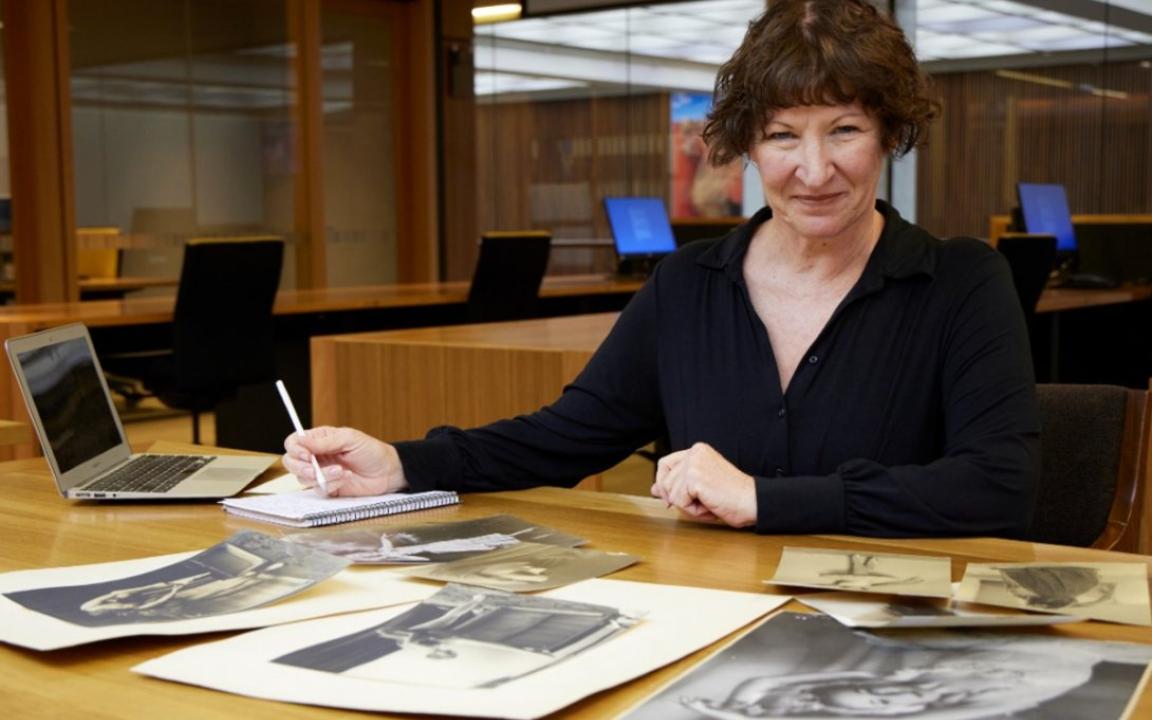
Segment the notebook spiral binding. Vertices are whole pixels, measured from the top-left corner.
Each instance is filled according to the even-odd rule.
[[[364,506],[334,511],[307,513],[301,519],[309,526],[317,526],[355,521],[455,504],[459,502],[458,495],[446,492],[441,494],[423,493],[405,497],[399,500],[394,497],[386,501]]]

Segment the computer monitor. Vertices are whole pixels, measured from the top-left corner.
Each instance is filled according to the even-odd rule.
[[[658,258],[675,251],[676,244],[663,199],[656,197],[605,197],[604,204],[617,254],[621,260],[641,258]]]
[[[1071,254],[1076,252],[1077,244],[1064,187],[1058,184],[1021,183],[1017,184],[1019,202],[1024,224],[1023,230],[1029,233],[1046,234],[1054,235],[1057,240],[1057,251],[1062,254]]]

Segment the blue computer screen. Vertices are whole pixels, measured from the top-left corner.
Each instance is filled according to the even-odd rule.
[[[617,252],[622,257],[660,255],[670,253],[676,249],[671,226],[663,200],[658,197],[607,197],[604,202]]]
[[[1019,183],[1017,187],[1020,206],[1026,232],[1051,234],[1057,238],[1057,251],[1075,251],[1077,246],[1064,187],[1058,184]]]

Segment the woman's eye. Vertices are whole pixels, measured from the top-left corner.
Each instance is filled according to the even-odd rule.
[[[842,125],[835,127],[832,134],[843,135],[853,134],[861,132],[859,127],[852,125]]]
[[[776,132],[771,132],[766,135],[766,140],[776,142],[789,140],[794,138],[794,136],[791,132],[783,131]]]

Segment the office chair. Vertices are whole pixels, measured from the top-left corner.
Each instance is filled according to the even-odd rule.
[[[714,239],[722,237],[735,228],[744,223],[746,219],[741,217],[705,217],[701,218],[672,218],[671,223],[673,234],[677,247],[702,239]]]
[[[996,247],[1008,262],[1017,293],[1026,317],[1030,317],[1034,315],[1037,304],[1055,266],[1057,254],[1056,236],[1049,234],[1004,233],[999,239]]]
[[[551,245],[551,234],[545,231],[524,231],[520,232],[487,232],[482,235],[479,256],[475,268],[467,302],[467,317],[470,322],[491,322],[534,317],[538,315],[539,291],[549,260]]]
[[[213,409],[220,401],[233,396],[240,386],[273,381],[276,376],[272,310],[280,278],[284,243],[278,239],[211,239],[190,240],[185,248],[172,325],[172,348],[159,351],[114,355],[101,359],[112,387],[131,396],[130,383],[135,380],[167,406],[192,412],[194,442],[199,443],[199,413]]]
[[[1030,541],[1136,552],[1140,544],[1141,514],[1146,483],[1150,414],[1147,391],[1106,385],[1037,384],[1041,424],[1041,470],[1037,501]]]

